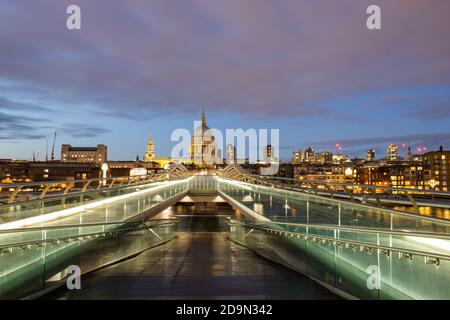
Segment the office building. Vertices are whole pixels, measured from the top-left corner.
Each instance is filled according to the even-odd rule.
[[[444,151],[442,145],[437,151],[428,152],[422,155],[423,159],[423,164],[429,166],[430,170],[430,178],[427,184],[427,188],[436,190],[445,191],[445,192],[449,190],[450,178],[450,151]]]
[[[61,150],[61,161],[64,162],[92,163],[100,164],[107,161],[107,146],[102,144],[98,144],[97,147],[74,147],[68,144],[63,144]]]
[[[367,161],[375,161],[375,151],[374,149],[370,149],[367,151],[366,160]]]
[[[394,144],[390,144],[386,149],[386,159],[389,161],[395,161],[399,160],[398,150],[398,146]]]

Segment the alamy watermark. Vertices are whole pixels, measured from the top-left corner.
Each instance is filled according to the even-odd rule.
[[[81,9],[79,5],[71,4],[66,9],[66,14],[68,14],[66,21],[66,25],[67,29],[72,30],[81,30]],[[369,16],[366,21],[366,27],[370,30],[381,30],[381,10],[380,6],[372,4],[367,7],[366,12]]]
[[[73,289],[80,290],[81,288],[81,270],[79,266],[75,265],[69,265],[66,270],[68,275],[69,275],[66,281],[66,285],[69,290],[75,290]]]
[[[241,164],[245,163],[252,164],[263,164],[261,171],[261,175],[273,175],[278,172],[280,155],[279,138],[279,129],[257,129],[251,128],[246,130],[242,129],[226,129],[224,134],[220,129],[210,129],[205,125],[198,121],[194,121],[194,132],[193,136],[189,130],[182,128],[177,129],[172,132],[171,141],[176,143],[171,151],[171,159],[183,159],[190,158],[196,164],[203,164],[211,166],[221,164]]]
[[[81,10],[80,6],[76,5],[69,5],[66,9],[66,13],[69,15],[66,20],[66,25],[67,29],[72,30],[80,30],[81,28]]]
[[[366,13],[370,15],[369,16],[366,21],[366,25],[369,30],[381,30],[381,10],[380,6],[376,5],[371,5],[367,8]]]
[[[377,289],[377,290],[381,288],[381,274],[380,267],[377,265],[371,265],[366,269],[366,273],[370,275],[367,279],[366,284],[368,289],[371,290]]]

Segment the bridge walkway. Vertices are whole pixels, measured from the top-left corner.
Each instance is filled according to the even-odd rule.
[[[202,218],[191,219],[196,225],[192,228],[195,232],[179,232],[177,238],[166,244],[146,251],[131,259],[103,269],[83,277],[81,290],[68,290],[61,288],[44,297],[44,299],[340,299],[335,295],[305,276],[261,257],[257,254],[227,239],[225,232],[207,232],[208,226],[216,226],[222,223],[223,216],[214,217],[209,215]]]

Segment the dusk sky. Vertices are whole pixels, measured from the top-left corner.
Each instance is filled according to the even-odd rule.
[[[174,143],[170,141],[171,132],[178,128],[193,129],[193,120],[199,120],[203,107],[210,127],[221,129],[232,128],[280,128],[281,152],[284,159],[289,159],[291,152],[312,145],[318,150],[334,151],[336,142],[342,144],[344,153],[354,156],[364,156],[367,148],[375,148],[381,157],[388,143],[407,144],[435,149],[441,145],[450,149],[450,0],[266,0],[207,0],[199,1],[177,0],[122,0],[0,0],[0,158],[30,159],[33,150],[40,150],[42,159],[45,153],[45,138],[58,131],[56,154],[59,159],[61,143],[83,146],[108,145],[110,159],[129,160],[144,154],[148,134],[153,136],[157,156],[169,156]],[[366,26],[368,4],[378,4],[382,11],[382,30],[370,31]],[[82,30],[68,30],[66,8],[73,3],[81,7]]]

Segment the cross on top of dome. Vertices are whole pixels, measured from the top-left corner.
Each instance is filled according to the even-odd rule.
[[[206,118],[204,108],[202,108],[202,113],[201,120],[202,126],[206,126]]]

